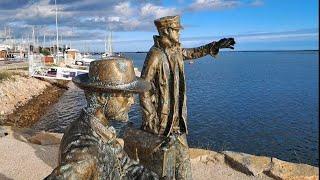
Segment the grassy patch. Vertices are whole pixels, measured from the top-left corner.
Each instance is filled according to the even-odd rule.
[[[16,75],[20,74],[19,73],[7,71],[0,71],[0,82],[4,81],[5,80],[13,79],[14,81],[14,77],[12,76]]]
[[[21,68],[17,68],[20,70],[25,70],[25,71],[29,70],[29,67],[23,67]]]

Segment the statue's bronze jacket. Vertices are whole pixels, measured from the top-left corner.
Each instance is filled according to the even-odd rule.
[[[130,159],[116,139],[116,133],[112,126],[110,127],[106,127],[100,123],[98,119],[92,115],[88,114],[84,109],[81,116],[69,126],[64,135],[60,147],[59,166],[45,179],[72,179],[76,180],[81,179],[85,180],[90,179],[113,179],[117,180],[128,179],[158,179],[157,176],[146,169],[135,161]]]
[[[140,95],[140,98],[143,115],[142,129],[146,130],[146,131],[161,135],[168,135],[173,132],[178,131],[182,133],[187,133],[187,120],[186,87],[186,83],[184,71],[184,60],[188,60],[198,58],[209,54],[214,44],[213,42],[206,45],[195,48],[182,48],[180,43],[173,43],[161,36],[154,36],[154,44],[151,48],[148,53],[140,76],[147,81],[151,82],[152,86],[151,90]]]

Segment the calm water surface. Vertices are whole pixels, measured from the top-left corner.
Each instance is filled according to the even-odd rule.
[[[318,132],[319,115],[318,72],[319,67],[318,60],[319,52],[297,51],[295,52],[222,52],[219,57],[215,60],[208,56],[197,60],[193,64],[185,63],[185,67],[187,83],[188,112],[189,122],[189,143],[191,147],[201,147],[218,151],[229,150],[252,154],[276,157],[283,160],[310,164],[318,166],[319,157],[318,150],[319,139]],[[83,92],[70,83],[69,90],[65,93],[57,104],[53,105],[52,109],[48,111],[34,127],[35,129],[62,132],[79,115],[81,108],[86,105]],[[130,113],[130,118],[137,128],[141,122],[141,116],[138,104],[135,104]],[[146,53],[129,53],[125,55],[133,59],[135,65],[141,70]],[[125,124],[115,124],[121,136]]]

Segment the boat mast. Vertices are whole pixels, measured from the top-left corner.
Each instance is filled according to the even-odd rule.
[[[72,27],[71,34],[71,38],[73,37],[74,31],[74,24]],[[70,38],[69,44],[69,48],[71,48],[71,41],[72,41]]]
[[[107,53],[107,31],[105,34],[105,44],[104,42],[105,46],[105,53]]]
[[[7,39],[7,29],[8,28],[4,27],[5,29],[4,28],[4,33],[5,41],[4,39],[5,43]]]
[[[36,45],[35,38],[35,29],[33,25],[32,30],[32,46],[33,44],[32,53],[33,53]]]
[[[111,55],[113,53],[112,46],[112,33],[110,30],[108,38],[108,53]]]
[[[58,54],[59,50],[59,44],[58,40],[59,42],[58,28],[58,20],[57,9],[56,0],[55,0],[55,4],[56,14],[56,44],[57,48],[56,46],[57,50],[56,48],[56,54],[58,59],[57,59],[59,63],[59,58]]]
[[[43,49],[45,47],[46,41],[46,35],[44,31],[43,38]]]

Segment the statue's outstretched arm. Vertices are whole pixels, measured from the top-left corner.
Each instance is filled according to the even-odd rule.
[[[206,45],[195,48],[183,48],[182,51],[183,56],[184,60],[187,60],[199,58],[209,54],[214,57],[219,53],[219,49],[226,48],[234,49],[233,45],[234,47],[235,42],[233,38],[223,38],[216,42],[217,41],[214,41]]]
[[[140,103],[142,111],[142,115],[143,120],[142,125],[142,129],[143,129],[150,132],[157,133],[158,133],[159,118],[158,117],[156,109],[153,102],[155,98],[153,92],[154,94],[154,80],[156,75],[156,71],[158,67],[158,58],[157,54],[153,52],[149,52],[146,58],[141,74],[141,78],[151,83],[152,87],[152,89],[146,92],[140,94]]]
[[[182,51],[183,59],[185,60],[196,59],[207,55],[210,54],[211,49],[213,49],[215,43],[214,41],[210,43],[199,47],[193,48],[183,48]],[[211,52],[216,55],[218,53],[218,49],[216,52]]]

